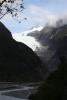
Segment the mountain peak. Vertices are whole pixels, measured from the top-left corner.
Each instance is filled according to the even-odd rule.
[[[43,28],[43,26],[35,26],[31,28],[33,32],[34,31],[41,31]]]
[[[36,47],[40,47],[40,45],[36,40],[34,37],[30,36],[27,35],[30,33],[34,33],[32,32],[38,31],[38,32],[42,30],[43,28],[43,26],[38,26],[40,27],[37,26],[35,27],[34,27],[31,29],[27,31],[18,33],[12,34],[13,38],[17,41],[25,43],[27,45],[35,51]]]
[[[43,28],[43,26],[38,26],[40,27],[34,27],[26,31],[18,33],[16,34],[22,34],[23,36],[27,36],[28,33],[31,33],[35,31],[41,31]]]

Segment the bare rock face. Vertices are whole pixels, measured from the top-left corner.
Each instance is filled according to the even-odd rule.
[[[10,31],[0,22],[0,81],[37,81],[42,79],[40,72],[42,63],[38,56],[27,46],[25,44],[18,42],[13,39]]]

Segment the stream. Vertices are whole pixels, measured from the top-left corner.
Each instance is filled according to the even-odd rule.
[[[15,85],[14,83],[14,86],[17,86],[14,88],[10,88],[8,89],[9,84],[8,83],[5,84],[3,84],[2,88],[3,86],[6,87],[6,84],[7,84],[7,88],[5,89],[0,90],[0,100],[30,100],[28,98],[30,94],[32,94],[36,92],[38,87],[39,87],[39,83],[35,83],[35,86],[34,83],[32,84],[33,83],[27,84],[24,85],[24,84],[19,85],[21,84],[16,85],[18,84]],[[13,86],[13,84],[10,84],[10,87],[12,85]],[[1,86],[1,85],[0,84],[0,86]]]

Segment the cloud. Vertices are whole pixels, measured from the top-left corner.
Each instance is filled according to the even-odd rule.
[[[59,17],[48,10],[45,10],[44,8],[37,6],[33,5],[29,5],[27,10],[28,14],[29,17],[30,15],[30,19],[35,23],[42,24],[46,24],[44,23],[49,22],[51,24],[57,20],[58,18]]]
[[[52,3],[59,2],[66,2],[67,0],[47,0],[47,2],[54,2]]]
[[[45,9],[46,8],[40,7],[40,6],[36,6],[36,5],[30,5],[28,6],[27,11],[28,12],[28,16],[29,17],[31,22],[35,24],[39,24],[39,25],[45,25],[47,22],[49,25],[55,25],[57,20],[58,21],[59,19],[62,19],[64,24],[67,23],[67,13],[66,13],[66,10],[62,11],[62,13],[56,13],[56,12],[50,11],[50,9]],[[50,0],[50,1],[53,1],[53,0]],[[56,1],[56,0],[55,1]],[[58,1],[58,0],[57,0]],[[61,1],[61,0],[60,1]],[[62,0],[63,1],[63,0]]]
[[[47,23],[49,22],[50,25],[54,25],[56,21],[62,17],[63,17],[63,18],[65,21],[66,23],[67,17],[66,11],[65,9],[63,13],[63,10],[62,13],[55,12],[50,10],[49,8],[45,9],[45,7],[43,8],[42,6],[38,6],[34,4],[33,6],[33,4],[29,4],[28,6],[27,4],[27,7],[22,14],[19,14],[19,19],[22,20],[23,20],[24,17],[27,17],[27,20],[26,21],[22,21],[21,25],[20,23],[19,25],[18,22],[14,19],[12,19],[10,15],[6,15],[1,21],[9,28],[11,32],[20,32],[28,29],[31,28],[31,27],[36,25],[41,26],[42,25],[43,26]],[[46,0],[50,2],[50,1],[55,2],[57,2],[55,1],[57,0]],[[61,1],[62,0],[58,0],[56,1],[59,2],[57,1]],[[53,5],[52,8],[53,10]],[[60,3],[61,5],[61,2]]]

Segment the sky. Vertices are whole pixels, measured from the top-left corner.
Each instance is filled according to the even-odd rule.
[[[1,20],[12,33],[18,33],[23,32],[32,28],[32,27],[41,26],[45,26],[49,21],[49,25],[50,23],[51,25],[57,20],[60,18],[66,18],[67,16],[67,0],[24,0],[24,6],[25,8],[22,14],[19,14],[19,19],[23,21],[20,23],[15,19],[10,16],[10,14],[3,17]],[[23,18],[24,18],[27,17],[27,20],[23,20]]]

